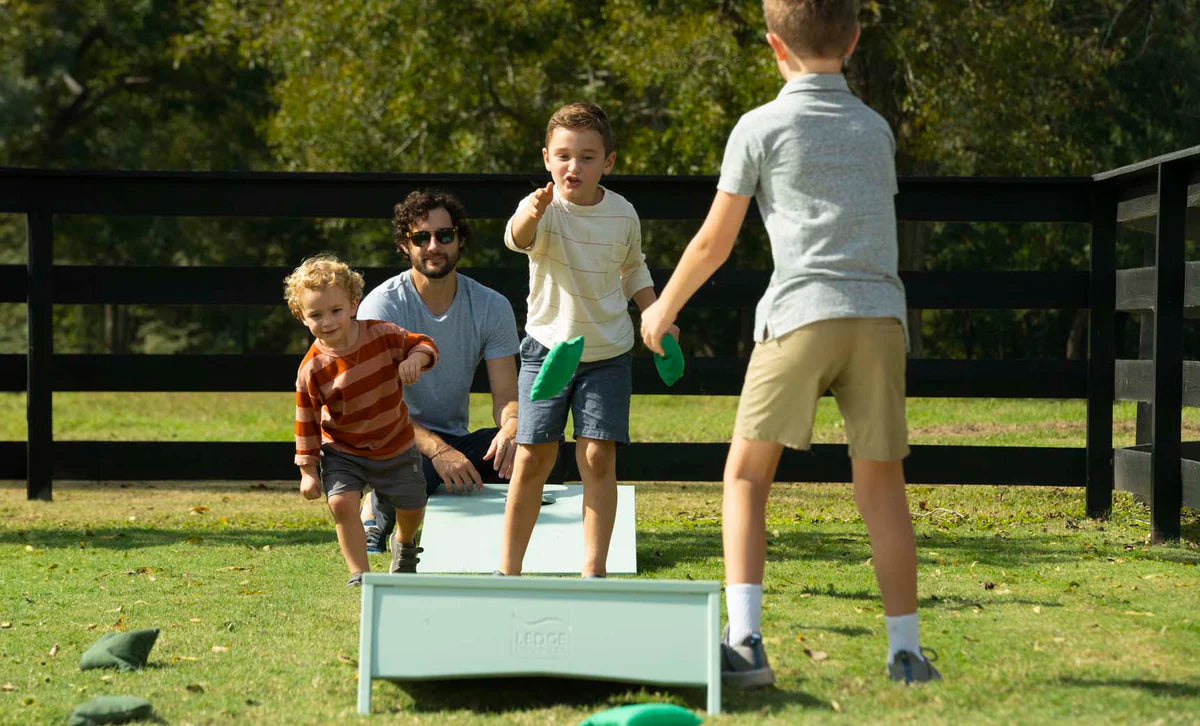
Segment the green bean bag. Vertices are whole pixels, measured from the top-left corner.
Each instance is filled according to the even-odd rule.
[[[117,668],[123,671],[131,671],[139,669],[144,666],[159,633],[159,628],[152,628],[125,632],[107,633],[83,653],[80,663],[81,670],[96,668]]]
[[[702,723],[703,719],[687,709],[672,704],[646,703],[619,707],[594,714],[580,724],[580,726],[693,726]]]
[[[96,724],[116,724],[147,719],[153,716],[153,706],[148,700],[132,696],[99,696],[77,706],[71,714],[68,722],[68,726],[92,726]]]
[[[674,336],[668,333],[663,336],[661,344],[666,355],[654,354],[654,362],[660,377],[668,387],[673,385],[683,376],[685,364],[682,352]]]
[[[550,399],[557,395],[572,380],[580,361],[584,346],[584,336],[578,336],[570,340],[559,343],[552,347],[545,359],[531,387],[530,394],[530,401]]]

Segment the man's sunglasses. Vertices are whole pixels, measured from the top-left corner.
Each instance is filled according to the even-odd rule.
[[[450,245],[456,240],[458,230],[456,226],[451,226],[437,229],[433,231],[419,231],[406,233],[407,238],[414,244],[419,247],[424,247],[433,239],[437,241],[440,245]]]

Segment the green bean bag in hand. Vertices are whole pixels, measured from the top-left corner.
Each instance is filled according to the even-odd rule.
[[[68,726],[92,726],[96,724],[118,724],[136,720],[144,720],[153,716],[153,706],[148,700],[132,696],[99,696],[77,706],[69,717]]]
[[[146,629],[124,632],[107,633],[82,654],[80,664],[81,670],[116,667],[122,671],[131,671],[139,669],[144,666],[159,633],[159,628]]]
[[[674,336],[668,333],[662,337],[661,342],[665,355],[654,353],[654,362],[659,375],[668,388],[682,378],[685,366],[683,354]]]
[[[672,704],[646,703],[613,708],[593,715],[581,723],[580,726],[693,726],[702,723],[703,719],[687,709]]]
[[[578,336],[573,339],[556,344],[548,353],[531,387],[530,394],[530,401],[550,399],[557,395],[572,380],[580,361],[584,346],[584,336]]]

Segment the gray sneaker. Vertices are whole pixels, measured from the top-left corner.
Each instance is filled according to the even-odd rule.
[[[729,644],[729,626],[725,625],[721,639],[721,675],[723,684],[736,688],[754,688],[770,686],[775,682],[775,675],[770,665],[759,633],[754,633],[748,636],[738,645]]]
[[[353,573],[346,584],[347,587],[359,587],[363,585],[363,573],[357,572]]]
[[[392,541],[392,554],[390,570],[391,573],[416,573],[416,567],[419,561],[418,553],[423,552],[423,548],[419,547],[414,543],[410,544],[405,544]]]
[[[891,680],[901,682],[907,685],[921,684],[926,682],[943,680],[940,672],[932,665],[931,660],[937,660],[937,652],[930,650],[922,649],[921,653],[917,654],[910,651],[901,651],[897,653],[892,661],[888,666],[888,675]]]

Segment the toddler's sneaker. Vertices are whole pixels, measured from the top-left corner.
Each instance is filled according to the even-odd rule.
[[[416,573],[416,567],[419,561],[418,554],[423,551],[423,548],[419,547],[414,543],[410,544],[405,544],[392,541],[392,547],[393,547],[390,570],[391,573]]]
[[[938,657],[936,651],[922,649],[920,654],[905,650],[898,652],[888,666],[888,675],[891,680],[901,682],[907,685],[917,685],[928,682],[942,680],[941,673],[931,664],[929,656],[935,661]]]
[[[347,587],[355,587],[362,586],[363,582],[363,573],[357,572],[352,574],[349,580],[346,584]]]
[[[368,554],[384,554],[387,550],[387,539],[379,528],[373,524],[365,527],[366,541],[366,550]]]
[[[775,682],[775,675],[770,665],[763,645],[761,633],[754,633],[748,636],[739,644],[729,644],[729,626],[725,625],[721,639],[721,675],[723,684],[736,688],[754,688],[770,686]]]

